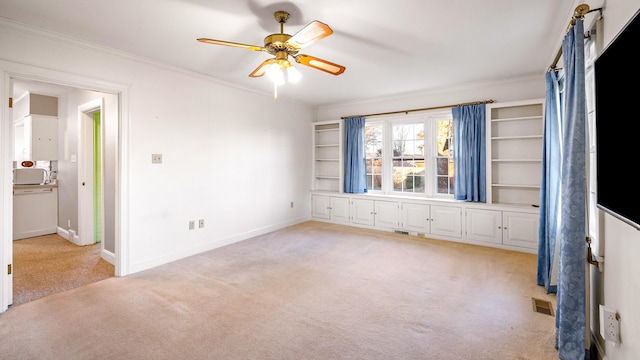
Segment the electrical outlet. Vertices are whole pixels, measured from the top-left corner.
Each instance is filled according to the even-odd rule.
[[[152,164],[162,164],[162,154],[152,154]]]
[[[614,311],[600,304],[600,326],[601,336],[606,340],[616,343],[620,343],[619,324],[619,318],[618,314]]]
[[[194,220],[190,220],[189,223],[189,230],[194,230],[195,228],[195,222]]]
[[[203,228],[204,226],[204,219],[200,219],[198,223],[199,224],[199,228]]]
[[[291,201],[290,206],[290,208],[293,208],[294,207],[294,203],[295,202]]]

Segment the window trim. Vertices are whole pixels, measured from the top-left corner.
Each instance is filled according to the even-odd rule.
[[[437,193],[437,164],[436,160],[437,154],[437,120],[448,119],[453,120],[450,108],[397,115],[397,114],[365,119],[365,126],[382,124],[382,141],[383,145],[382,158],[382,190],[368,189],[368,193],[391,196],[403,196],[421,198],[448,199],[454,200],[454,194],[443,194]],[[425,174],[425,191],[420,193],[410,192],[395,191],[393,185],[393,125],[410,124],[423,121],[424,123],[425,138],[424,143],[425,169],[430,169]]]

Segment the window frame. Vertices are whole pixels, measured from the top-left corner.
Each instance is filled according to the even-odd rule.
[[[365,120],[365,126],[382,124],[382,190],[367,189],[369,193],[393,196],[404,196],[425,198],[454,199],[454,194],[443,194],[437,193],[437,128],[438,120],[453,120],[450,107],[449,108],[398,115],[388,115]],[[424,192],[411,192],[395,191],[393,181],[393,163],[394,159],[393,154],[394,143],[393,137],[393,125],[399,125],[420,123],[421,121],[424,125],[424,161],[425,173],[424,184],[425,188]]]

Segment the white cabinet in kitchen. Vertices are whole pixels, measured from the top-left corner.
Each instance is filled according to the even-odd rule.
[[[456,238],[460,238],[462,234],[462,209],[458,206],[450,206],[432,205],[417,203],[410,203],[404,202],[402,205],[402,214],[401,229],[411,231],[427,235],[429,234]]]
[[[538,241],[538,224],[539,220],[537,212],[525,212],[470,208],[466,210],[466,220],[467,240],[486,242],[530,249],[536,249]]]
[[[18,162],[26,160],[31,160],[35,161],[42,160],[48,161],[53,160],[58,160],[58,138],[57,129],[58,131],[57,117],[53,116],[37,115],[29,115],[21,119],[14,121],[15,147],[14,159]]]
[[[349,223],[350,219],[350,213],[349,198],[341,197],[318,195],[312,195],[312,216],[315,218],[329,220],[341,223]]]

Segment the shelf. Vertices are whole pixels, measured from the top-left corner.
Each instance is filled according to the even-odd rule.
[[[316,176],[316,179],[326,179],[339,180],[339,177],[337,176],[323,176],[320,175]]]
[[[490,120],[493,122],[510,121],[517,121],[535,119],[542,119],[542,115],[538,115],[534,116],[515,117],[507,118],[500,118]]]
[[[538,163],[542,161],[541,159],[515,159],[511,158],[507,159],[495,159],[495,158],[490,161],[495,162],[534,162]]]
[[[525,135],[521,136],[514,136],[496,137],[492,137],[491,140],[517,140],[536,139],[541,139],[544,137],[541,135]]]
[[[338,144],[322,144],[314,146],[317,148],[333,147],[337,147],[340,145]]]
[[[339,159],[315,159],[316,161],[320,161],[335,162],[339,161]]]
[[[315,131],[316,133],[329,132],[336,132],[340,129],[336,128],[333,128],[329,129],[316,129]]]
[[[495,187],[510,188],[525,188],[536,189],[540,189],[540,186],[538,185],[534,185],[516,184],[492,184],[491,186]]]
[[[544,99],[534,99],[521,101],[491,104],[487,106],[487,116],[489,120],[487,128],[487,180],[487,201],[496,204],[512,204],[527,205],[540,203],[540,181],[542,177],[542,161],[541,157],[544,139]]]

